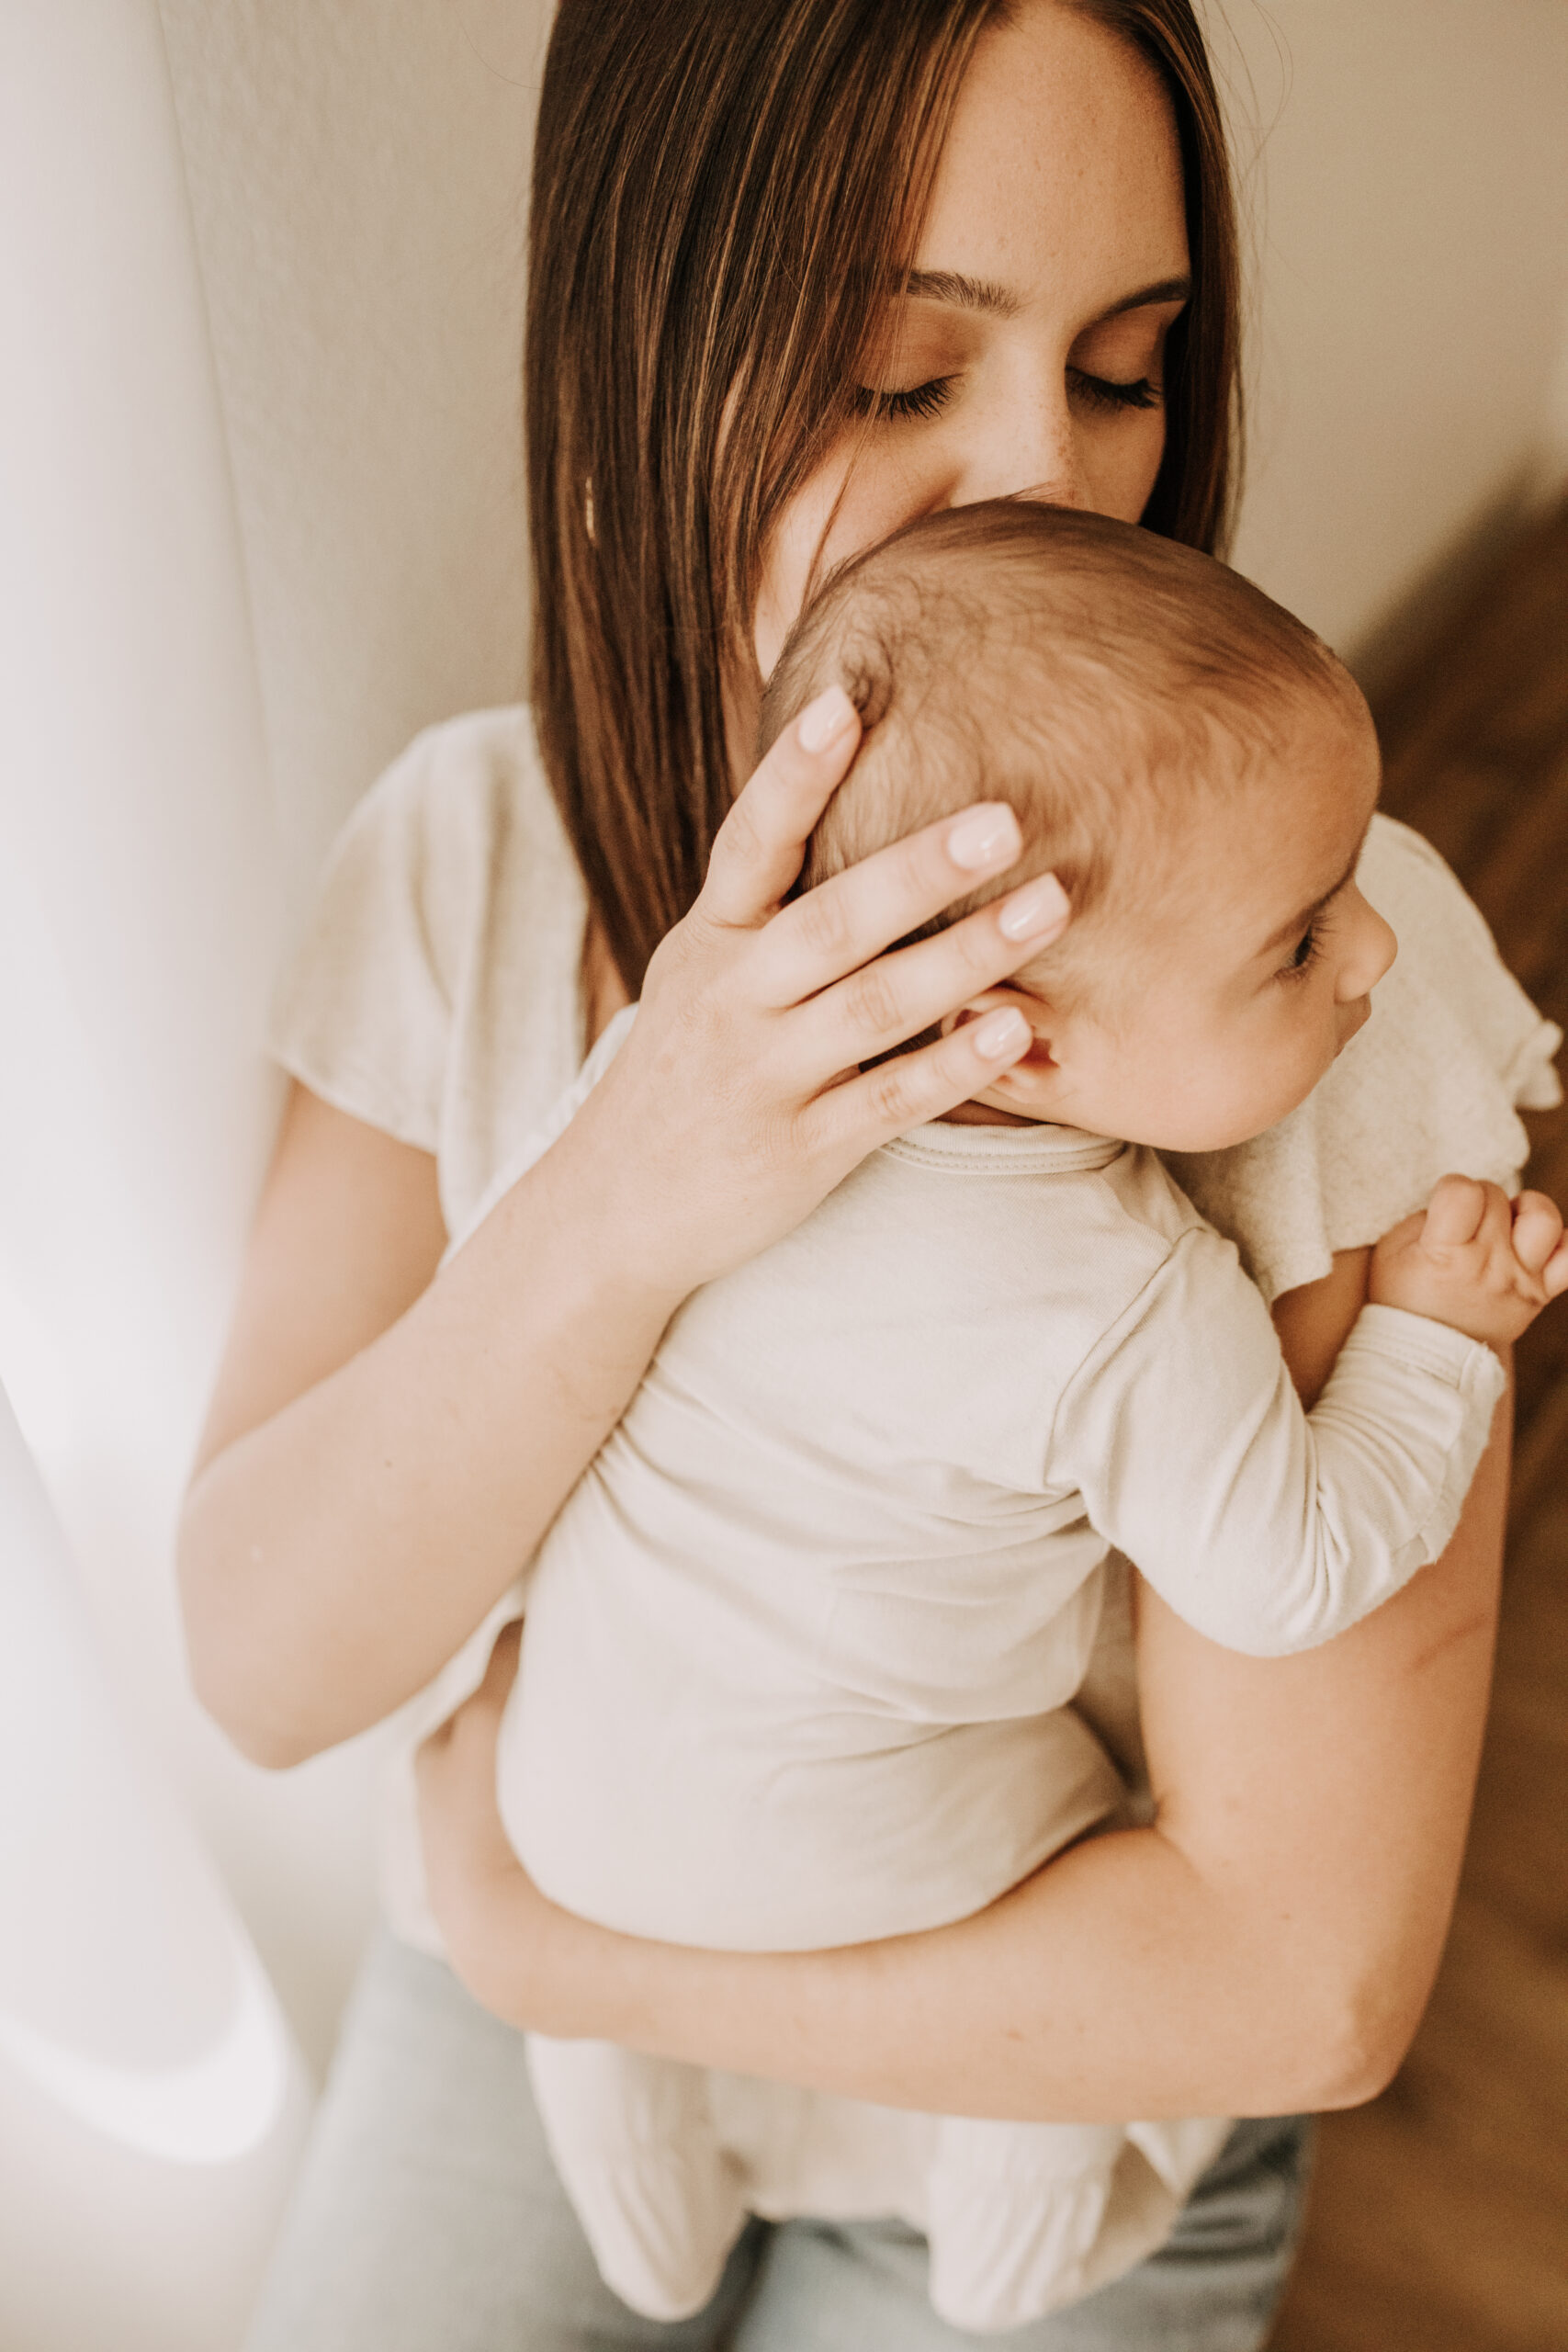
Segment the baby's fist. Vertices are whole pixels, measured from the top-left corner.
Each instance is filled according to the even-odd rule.
[[[1371,1259],[1371,1300],[1424,1316],[1498,1348],[1518,1339],[1546,1303],[1568,1289],[1568,1249],[1562,1214],[1546,1195],[1527,1191],[1511,1202],[1498,1186],[1451,1174],[1441,1179],[1427,1209],[1406,1219],[1379,1242]]]

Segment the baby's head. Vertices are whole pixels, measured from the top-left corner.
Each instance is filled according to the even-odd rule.
[[[861,752],[812,838],[803,884],[816,885],[886,844],[983,798],[1012,805],[1025,844],[1018,865],[928,926],[932,932],[1032,875],[1055,872],[1074,909],[1061,941],[966,1011],[1013,1004],[1032,1023],[1032,1050],[978,1100],[987,1109],[1182,1150],[1217,1149],[1260,1133],[1306,1096],[1367,1016],[1369,992],[1393,959],[1393,935],[1356,890],[1353,872],[1378,791],[1378,751],[1365,704],[1345,670],[1312,633],[1248,582],[1212,560],[1136,527],[1039,503],[1008,501],[964,506],[919,521],[838,572],[797,623],[770,681],[761,716],[764,745],[817,694],[837,680],[852,694],[866,729]]]

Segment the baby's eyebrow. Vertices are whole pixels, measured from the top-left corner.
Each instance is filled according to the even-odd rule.
[[[1365,841],[1364,833],[1347,867],[1333,886],[1294,916],[1280,926],[1258,950],[1259,957],[1266,956],[1300,935],[1306,926],[1318,917],[1352,879],[1359,865]]]

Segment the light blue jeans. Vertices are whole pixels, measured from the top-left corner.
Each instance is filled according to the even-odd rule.
[[[373,1948],[345,2018],[340,2049],[245,2352],[952,2352],[987,2341],[1021,2352],[1250,2352],[1263,2344],[1289,2268],[1303,2204],[1308,2126],[1303,2118],[1242,2123],[1201,2183],[1161,2253],[1078,2305],[997,2338],[962,2335],[936,2317],[925,2298],[926,2242],[898,2222],[750,2224],[736,2248],[716,2298],[703,2314],[673,2325],[647,2321],[604,2288],[547,2154],[531,2098],[522,2037],[473,2003],[446,1967],[382,1936]]]

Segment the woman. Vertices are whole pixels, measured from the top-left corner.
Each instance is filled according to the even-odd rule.
[[[1213,91],[1188,0],[562,0],[543,90],[536,173],[527,381],[539,750],[518,713],[484,714],[423,738],[361,808],[279,1015],[277,1048],[297,1079],[182,1532],[182,1578],[197,1688],[247,1753],[286,1765],[378,1721],[422,1688],[485,1618],[629,1398],[671,1311],[696,1285],[789,1230],[867,1150],[976,1092],[1025,1041],[986,1023],[881,1064],[876,1059],[1022,963],[1065,919],[1059,893],[1034,883],[911,949],[889,947],[1016,854],[1010,813],[991,807],[932,828],[782,910],[812,824],[855,752],[853,711],[825,696],[741,789],[760,678],[821,569],[923,510],[1008,492],[1087,505],[1212,548],[1224,526],[1236,355],[1235,249]],[[920,2242],[892,2227],[752,2229],[711,2312],[668,2329],[636,2319],[601,2288],[537,2141],[514,2025],[583,2034],[922,2109],[1083,2118],[1209,2111],[1259,2118],[1368,2097],[1396,2064],[1425,1999],[1451,1901],[1484,1703],[1506,1466],[1500,1430],[1450,1556],[1354,1634],[1309,1657],[1265,1665],[1217,1651],[1144,1596],[1137,1648],[1156,1824],[1075,1849],[978,1918],[897,1944],[778,1960],[683,1953],[598,1934],[539,1902],[499,1839],[488,1783],[510,1652],[422,1765],[428,1888],[407,1802],[393,1829],[392,1925],[362,1984],[256,2335],[256,2352],[622,2345],[926,2347],[958,2343],[924,2304]],[[1431,954],[1396,1014],[1406,1076],[1371,1107],[1343,1087],[1270,1156],[1190,1171],[1270,1288],[1299,1384],[1314,1389],[1360,1299],[1366,1243],[1457,1159],[1506,1176],[1523,1151],[1499,1069],[1521,1069],[1540,1038],[1446,876],[1396,846]],[[1038,2348],[1259,2344],[1282,2280],[1301,2186],[1302,2127],[1267,2120],[1239,2126],[1161,2256],[1019,2339]],[[442,1244],[621,1002],[643,1001],[632,1040],[586,1108],[448,1265]],[[1401,1125],[1438,1053],[1472,1080],[1463,1135]],[[1455,1035],[1441,992],[1455,976],[1487,1010],[1488,1039]]]

